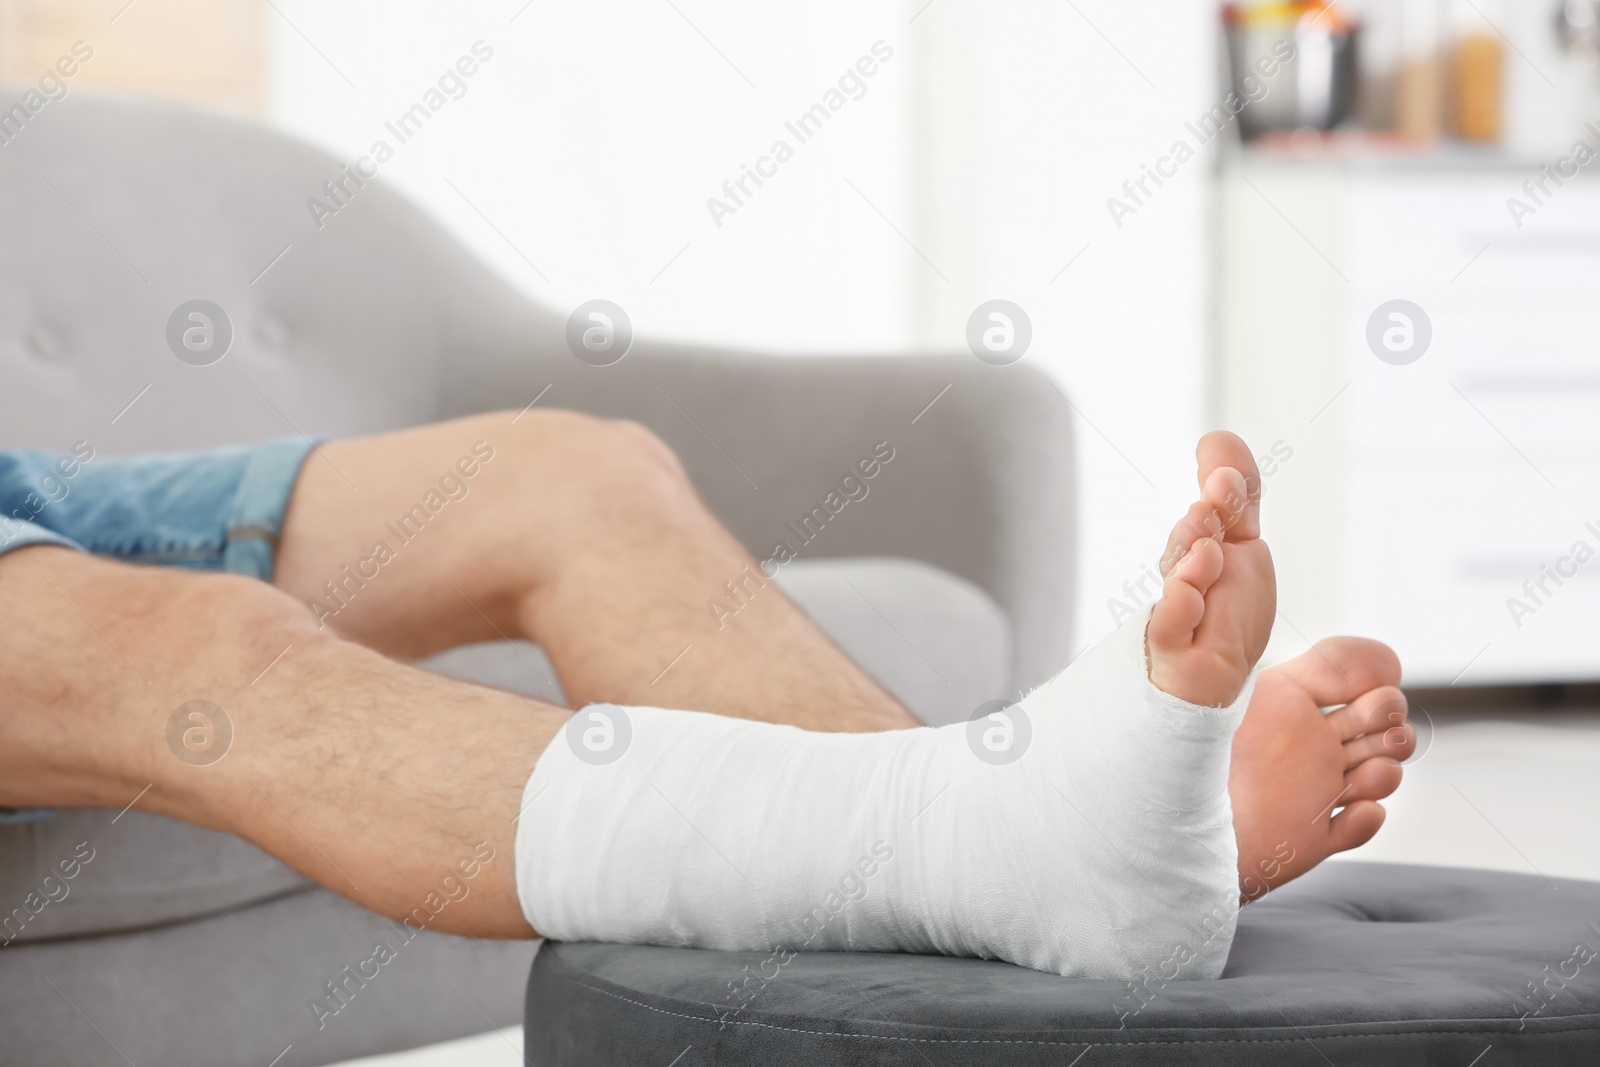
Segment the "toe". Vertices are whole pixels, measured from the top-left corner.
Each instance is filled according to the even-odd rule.
[[[1216,539],[1222,537],[1222,523],[1215,511],[1206,502],[1196,502],[1190,506],[1184,517],[1178,521],[1171,532],[1160,562],[1161,573],[1165,576],[1170,575],[1172,569],[1186,554],[1196,542],[1205,539]]]
[[[1244,512],[1250,504],[1245,476],[1235,468],[1226,466],[1215,468],[1202,484],[1202,498],[1218,515],[1225,530],[1233,529],[1241,520]]]
[[[1373,758],[1386,758],[1401,762],[1413,755],[1416,748],[1416,731],[1409,723],[1398,726],[1364,735],[1344,743],[1347,770],[1352,769]]]
[[[1188,648],[1205,613],[1204,593],[1221,577],[1225,562],[1222,547],[1214,532],[1220,530],[1215,513],[1204,503],[1196,503],[1174,529],[1162,567],[1165,577],[1162,595],[1153,612],[1147,633],[1151,647],[1161,651]]]
[[[1241,505],[1232,509],[1238,518],[1229,526],[1228,541],[1238,541],[1256,538],[1260,536],[1259,508],[1262,484],[1256,462],[1245,442],[1235,434],[1225,431],[1213,431],[1201,438],[1196,450],[1199,482],[1203,489],[1210,483],[1213,473],[1220,468],[1231,468],[1242,477],[1244,493]]]
[[[1340,852],[1355,848],[1371,840],[1385,821],[1386,813],[1382,805],[1372,800],[1362,800],[1349,803],[1331,822],[1329,828],[1329,843],[1333,852]]]
[[[1408,718],[1408,703],[1403,693],[1395,686],[1381,686],[1362,694],[1343,706],[1327,713],[1326,722],[1339,733],[1341,740],[1348,741],[1366,734],[1379,734],[1405,726]]]
[[[1222,574],[1225,558],[1221,544],[1209,537],[1195,542],[1190,549],[1173,567],[1169,578],[1189,584],[1203,594],[1211,587]]]
[[[1387,727],[1380,735],[1382,739],[1381,750],[1373,755],[1380,757],[1392,759],[1403,764],[1418,752],[1418,736],[1415,726],[1408,722],[1398,726]]]
[[[1347,806],[1361,800],[1380,800],[1393,794],[1398,788],[1403,777],[1403,768],[1399,763],[1391,759],[1380,757],[1363,760],[1345,774],[1346,789],[1340,802]]]
[[[1185,581],[1174,578],[1165,582],[1161,599],[1154,607],[1145,636],[1152,651],[1176,651],[1188,648],[1192,642],[1195,630],[1205,614],[1204,595],[1199,589]]]
[[[1335,637],[1317,642],[1312,648],[1277,668],[1307,691],[1318,704],[1325,707],[1348,704],[1363,694],[1380,687],[1398,685],[1401,674],[1400,662],[1394,652],[1381,642],[1355,637]]]

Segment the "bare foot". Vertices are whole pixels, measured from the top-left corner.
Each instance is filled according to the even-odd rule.
[[[1160,564],[1165,580],[1162,595],[1151,616],[1146,633],[1150,680],[1160,689],[1197,705],[1224,706],[1234,702],[1266,646],[1275,612],[1275,582],[1270,553],[1259,535],[1259,474],[1249,450],[1237,435],[1221,431],[1207,434],[1196,448],[1202,497],[1174,527]]]
[[[1302,874],[1335,853],[1357,847],[1374,837],[1386,817],[1378,801],[1396,791],[1403,777],[1400,762],[1416,751],[1416,730],[1406,721],[1407,701],[1398,688],[1401,666],[1393,651],[1379,642],[1353,637],[1325,639],[1297,658],[1261,673],[1242,724],[1234,738],[1229,786],[1239,849],[1241,892],[1246,903]]]
[[[1248,902],[1313,868],[1332,854],[1360,846],[1376,834],[1386,815],[1378,801],[1397,790],[1402,774],[1400,762],[1415,752],[1416,733],[1406,720],[1407,703],[1399,689],[1400,663],[1388,646],[1358,637],[1327,639],[1289,663],[1262,672],[1233,746],[1230,790],[1238,848],[1241,895]],[[1271,557],[1259,536],[1260,478],[1250,451],[1236,435],[1218,431],[1204,437],[1196,450],[1202,497],[1174,529],[1161,563],[1166,585],[1146,631],[1151,679],[1159,688],[1195,703],[1221,705],[1232,702],[1264,649],[1276,607]]]

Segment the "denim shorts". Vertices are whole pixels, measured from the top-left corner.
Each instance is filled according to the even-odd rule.
[[[195,452],[103,457],[84,441],[65,454],[28,450],[0,450],[0,554],[29,545],[57,545],[135,563],[231,572],[271,581],[275,552],[289,498],[302,463],[316,442],[296,437],[256,445]],[[0,823],[34,820],[53,813],[41,810],[14,811],[0,807]]]

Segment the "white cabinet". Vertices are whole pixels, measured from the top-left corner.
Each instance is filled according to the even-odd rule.
[[[1216,344],[1219,415],[1262,451],[1280,440],[1294,455],[1267,479],[1266,529],[1280,570],[1279,655],[1329,632],[1364,633],[1387,640],[1400,651],[1413,685],[1600,679],[1600,181],[1587,172],[1534,203],[1521,186],[1540,168],[1469,159],[1384,164],[1269,162],[1247,158],[1224,168],[1219,180]],[[1400,366],[1380,359],[1367,344],[1368,320],[1379,306],[1399,298],[1419,306],[1431,325],[1431,345],[1417,361]],[[1539,209],[1518,227],[1506,201],[1514,196]]]

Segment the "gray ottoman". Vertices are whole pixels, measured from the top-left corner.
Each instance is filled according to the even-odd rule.
[[[1244,910],[1228,970],[1218,982],[1132,983],[1063,979],[998,963],[941,957],[827,953],[798,955],[779,968],[767,953],[726,953],[662,948],[548,942],[536,958],[527,992],[526,1058],[545,1067],[760,1065],[1144,1065],[1447,1065],[1600,1065],[1600,883],[1453,869],[1334,861]]]

